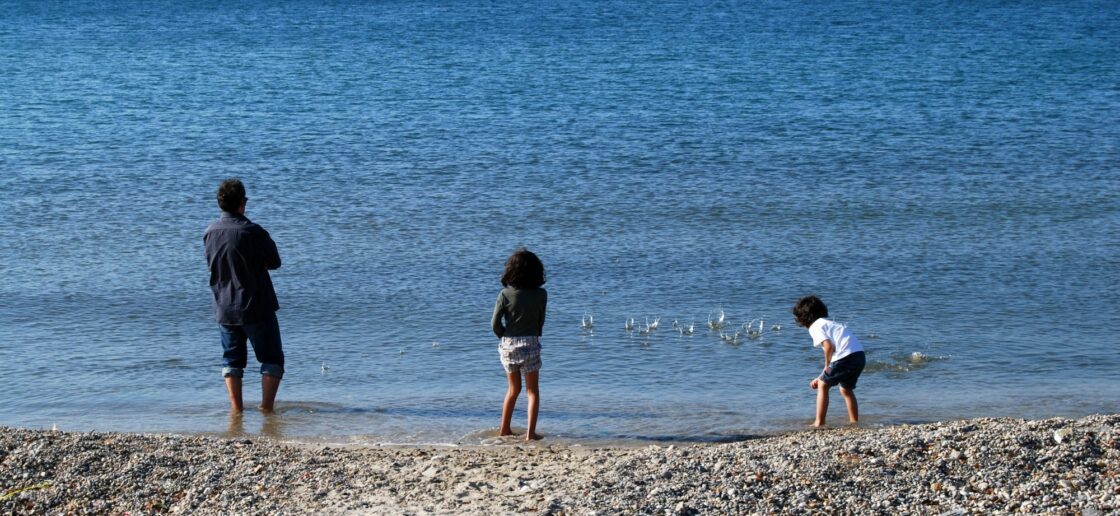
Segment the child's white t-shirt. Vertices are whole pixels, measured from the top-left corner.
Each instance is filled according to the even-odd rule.
[[[808,329],[813,341],[813,347],[821,347],[825,340],[831,341],[834,348],[832,363],[855,352],[864,351],[860,341],[849,331],[845,325],[822,318],[818,318]]]

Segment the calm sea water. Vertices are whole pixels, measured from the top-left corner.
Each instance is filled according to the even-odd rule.
[[[802,427],[811,418],[814,394],[806,385],[823,360],[787,311],[797,296],[816,292],[863,340],[871,362],[858,390],[865,422],[879,424],[984,416],[1076,416],[1119,409],[1120,153],[1120,4],[1114,2],[661,2],[576,0],[569,2],[0,2],[0,424],[61,429],[256,434],[337,442],[480,442],[497,426],[505,382],[488,322],[502,265],[512,248],[526,244],[545,260],[551,302],[543,342],[541,432],[559,440],[722,439]],[[277,416],[229,424],[200,234],[217,213],[212,194],[221,178],[240,176],[249,187],[249,216],[272,232],[286,264],[275,275],[288,364]],[[764,318],[762,337],[729,343],[705,325],[722,310],[734,328]],[[628,318],[661,324],[647,335],[623,329]],[[845,419],[838,397],[830,421]],[[697,328],[683,337],[672,322]]]

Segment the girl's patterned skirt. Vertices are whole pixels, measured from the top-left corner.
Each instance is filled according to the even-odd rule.
[[[499,349],[501,362],[507,373],[530,373],[539,371],[542,363],[540,356],[541,346],[539,336],[520,336],[516,337],[503,337],[500,342]]]

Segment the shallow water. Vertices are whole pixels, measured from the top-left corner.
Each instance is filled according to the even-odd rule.
[[[240,432],[325,441],[421,443],[472,442],[496,426],[505,382],[488,321],[503,261],[514,247],[526,244],[545,259],[551,303],[545,330],[540,431],[555,439],[719,440],[799,427],[811,417],[814,392],[806,387],[822,359],[787,311],[797,296],[816,292],[864,340],[870,363],[858,389],[865,422],[883,424],[993,415],[1032,417],[1117,412],[1116,287],[1120,282],[1120,68],[1120,6],[1115,3],[872,3],[570,2],[551,6],[428,2],[312,5],[304,2],[193,4],[107,1],[86,6],[0,1],[0,328],[0,424],[80,430],[230,432],[200,234],[216,213],[212,190],[225,177],[240,176],[249,187],[249,216],[272,232],[286,264],[275,274],[288,365],[277,417],[246,414]],[[705,326],[722,308],[733,328],[762,317],[763,336],[731,344]],[[645,336],[622,329],[630,317],[640,326],[660,316],[660,329]],[[691,337],[674,331],[672,321],[697,325]],[[837,398],[831,421],[844,420]]]

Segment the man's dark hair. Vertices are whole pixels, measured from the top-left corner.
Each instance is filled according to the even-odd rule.
[[[223,212],[236,213],[245,201],[246,197],[245,189],[243,183],[238,179],[233,178],[223,181],[218,187],[216,196],[218,205]]]
[[[547,282],[543,265],[539,258],[533,253],[524,248],[518,248],[509,258],[506,263],[504,272],[501,277],[502,287],[511,287],[518,289],[538,288]]]
[[[791,310],[798,325],[805,327],[809,327],[818,319],[828,317],[828,310],[826,305],[816,296],[811,295],[800,298]]]

